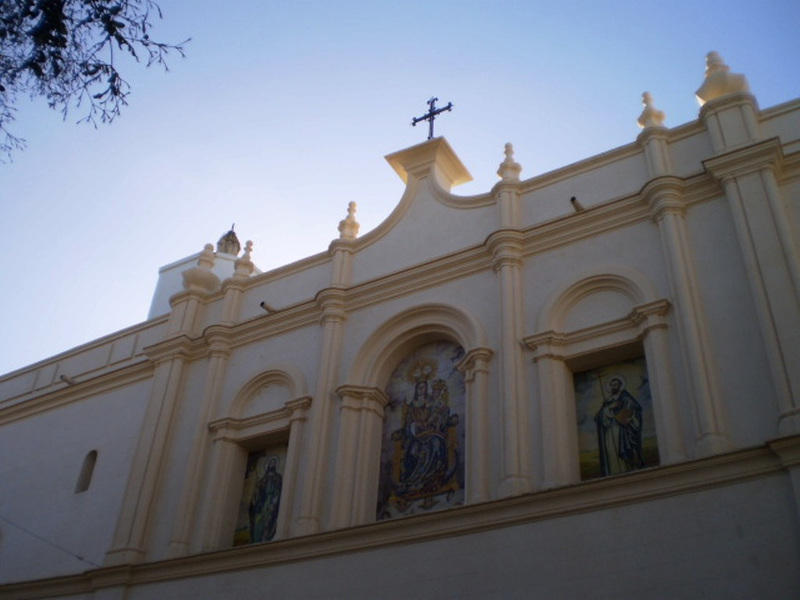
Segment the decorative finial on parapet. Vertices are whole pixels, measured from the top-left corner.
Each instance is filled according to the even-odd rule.
[[[728,67],[717,52],[713,51],[708,53],[706,60],[705,80],[703,84],[696,92],[696,96],[701,106],[710,101],[732,94],[749,92],[749,87],[745,75],[730,73]]]
[[[348,205],[347,217],[339,223],[338,230],[340,234],[340,239],[355,240],[358,234],[360,226],[355,218],[356,208],[356,203],[351,200]]]
[[[251,255],[253,242],[249,240],[245,244],[245,249],[243,255],[234,262],[234,273],[233,278],[238,279],[246,279],[254,272],[255,267],[251,259]]]
[[[183,285],[185,289],[212,292],[219,288],[220,284],[220,280],[212,271],[215,261],[214,246],[208,242],[199,256],[196,266],[183,272]]]
[[[522,169],[521,165],[514,161],[513,145],[510,143],[506,143],[504,151],[505,155],[505,159],[499,166],[497,173],[501,178],[503,182],[519,182],[520,180],[519,175]]]
[[[638,119],[638,123],[641,128],[659,127],[663,127],[663,123],[665,119],[665,114],[663,111],[656,109],[653,105],[653,99],[650,92],[644,92],[642,96],[642,101],[644,108]]]
[[[197,266],[205,269],[210,270],[213,268],[215,260],[214,252],[214,248],[212,244],[208,243],[204,245],[204,249],[200,254],[197,262]]]

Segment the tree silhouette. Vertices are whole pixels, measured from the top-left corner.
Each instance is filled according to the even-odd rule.
[[[83,109],[80,121],[95,124],[113,122],[127,102],[130,87],[117,68],[121,61],[120,53],[149,66],[156,64],[167,70],[166,59],[172,52],[184,56],[184,46],[188,40],[175,44],[160,42],[149,37],[153,18],[162,18],[160,7],[152,0],[0,0],[0,154],[10,157],[13,151],[24,148],[25,140],[13,134],[8,128],[15,116],[15,103],[20,96],[43,97],[53,109],[62,111],[65,119],[71,107]]]

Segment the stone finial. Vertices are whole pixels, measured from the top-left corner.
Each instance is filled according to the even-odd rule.
[[[203,250],[198,257],[197,266],[209,270],[213,268],[215,262],[214,249],[211,243],[206,243]]]
[[[665,113],[662,111],[654,108],[652,95],[648,92],[644,92],[642,96],[642,101],[644,108],[638,119],[638,123],[641,128],[659,127],[663,127],[663,123],[665,119]]]
[[[729,73],[729,68],[717,52],[713,51],[708,53],[706,60],[705,81],[697,91],[696,96],[701,106],[710,101],[732,94],[749,92],[749,87],[745,75]]]
[[[233,279],[245,279],[250,277],[254,270],[255,266],[251,259],[251,255],[253,242],[249,240],[245,242],[245,249],[243,255],[234,262],[234,272]]]
[[[219,252],[236,256],[241,250],[241,245],[234,231],[235,223],[229,231],[221,236],[217,244],[217,252]]]
[[[503,182],[519,182],[520,180],[519,175],[522,169],[521,165],[514,161],[513,145],[510,143],[506,143],[504,151],[505,155],[505,159],[500,165],[497,172]]]
[[[220,287],[220,279],[212,271],[215,261],[214,246],[208,242],[199,256],[196,266],[183,272],[183,287],[188,290],[209,292],[213,292]]]
[[[339,223],[338,230],[340,234],[340,239],[355,240],[358,234],[360,226],[355,218],[356,208],[356,203],[352,201],[348,203],[347,217]]]

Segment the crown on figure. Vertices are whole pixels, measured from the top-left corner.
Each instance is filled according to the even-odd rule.
[[[414,383],[427,382],[436,375],[436,369],[437,365],[435,360],[430,358],[423,358],[415,363],[412,363],[406,373],[407,380],[414,381]]]

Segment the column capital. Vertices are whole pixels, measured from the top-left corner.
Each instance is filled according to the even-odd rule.
[[[494,355],[493,351],[487,348],[479,348],[471,349],[455,367],[464,374],[467,381],[472,381],[477,373],[488,373],[488,365]]]
[[[347,294],[345,289],[337,287],[329,287],[319,291],[316,296],[316,302],[322,311],[321,320],[323,324],[330,322],[340,323],[345,321],[347,317],[347,313],[345,307]]]
[[[524,237],[521,231],[516,229],[499,229],[490,235],[487,239],[486,244],[489,251],[492,255],[492,268],[496,272],[507,266],[512,266],[519,267],[522,263],[522,253]]]
[[[670,214],[681,216],[685,214],[686,208],[686,203],[684,199],[685,182],[681,179],[673,176],[660,176],[647,183],[642,190],[641,195],[650,207],[651,218],[656,221],[661,221],[665,215]]]
[[[631,317],[634,323],[638,328],[641,334],[647,334],[650,330],[668,327],[665,318],[671,309],[671,305],[669,301],[665,299],[661,299],[634,307],[631,313]]]
[[[561,333],[550,330],[529,336],[523,339],[523,344],[535,353],[532,361],[536,362],[543,359],[565,360],[565,354],[566,337]]]
[[[358,411],[362,411],[366,410],[374,412],[382,418],[384,414],[384,408],[389,402],[389,397],[381,388],[345,384],[337,388],[336,391],[342,402],[341,408]]]
[[[228,357],[231,352],[231,340],[232,338],[230,328],[224,325],[219,324],[215,324],[206,328],[203,333],[203,337],[208,346],[208,352],[211,356]]]

